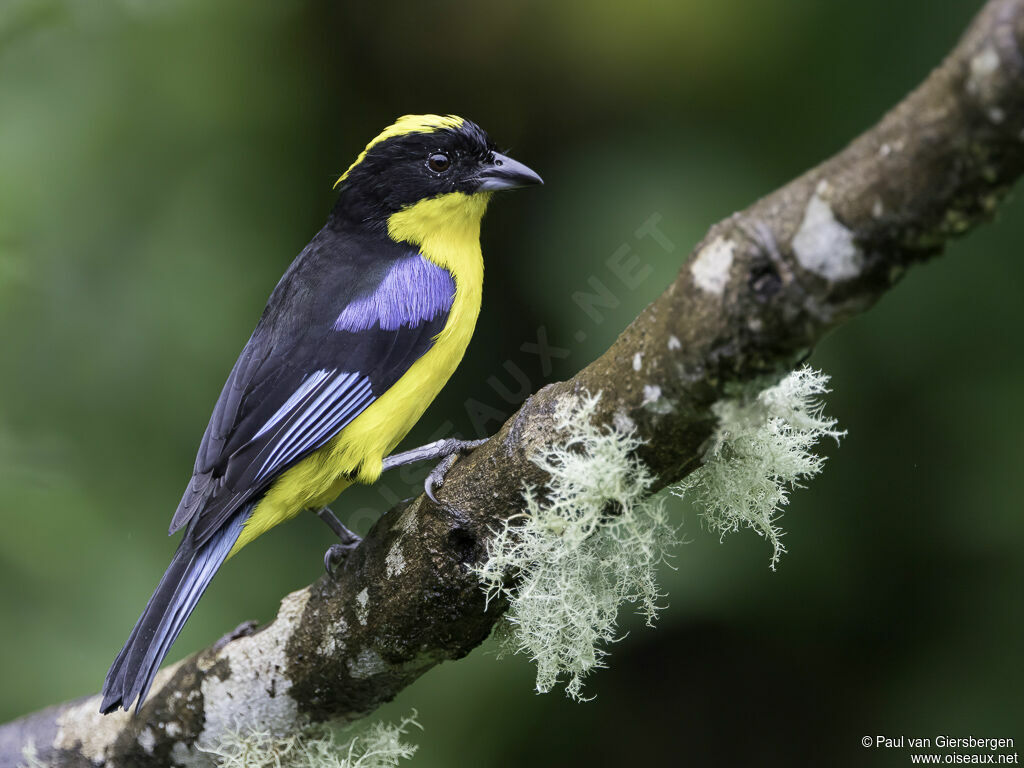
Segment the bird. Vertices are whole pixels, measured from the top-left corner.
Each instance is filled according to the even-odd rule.
[[[329,574],[360,541],[328,507],[349,485],[374,483],[385,469],[421,460],[441,460],[424,485],[430,497],[455,459],[484,441],[443,440],[398,454],[392,453],[455,371],[469,345],[482,303],[483,260],[480,242],[481,221],[493,192],[544,183],[536,172],[502,152],[478,124],[455,115],[402,116],[369,142],[335,184],[338,196],[325,224],[293,262],[273,290],[260,319],[225,382],[199,446],[191,479],[171,521],[168,535],[186,529],[173,558],[104,680],[100,712],[141,709],[159,666],[218,569],[238,551],[271,528],[311,509],[340,537],[323,558]]]

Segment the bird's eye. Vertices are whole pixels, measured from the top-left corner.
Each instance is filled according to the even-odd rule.
[[[448,155],[441,153],[437,153],[429,155],[427,162],[428,167],[434,172],[441,173],[447,170],[450,166],[450,161]]]

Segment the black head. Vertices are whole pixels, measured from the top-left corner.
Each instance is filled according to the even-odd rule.
[[[364,222],[383,222],[392,214],[420,201],[453,193],[472,195],[542,183],[540,177],[526,166],[498,152],[495,144],[479,126],[472,122],[455,116],[407,115],[385,130],[372,141],[338,181],[339,197],[333,214],[346,220]]]

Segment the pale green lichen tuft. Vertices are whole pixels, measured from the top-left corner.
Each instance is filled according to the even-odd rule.
[[[504,649],[528,654],[537,665],[537,690],[547,692],[560,680],[566,680],[566,694],[579,700],[585,675],[603,665],[606,644],[616,640],[617,613],[624,602],[632,602],[651,624],[659,611],[656,569],[676,537],[659,498],[649,495],[654,478],[634,453],[641,444],[627,419],[616,419],[616,429],[592,424],[599,396],[565,397],[556,408],[554,426],[565,439],[532,460],[550,476],[546,487],[524,491],[525,510],[493,535],[485,561],[475,569],[490,600],[501,597],[508,601],[508,613],[496,632]],[[750,388],[715,405],[719,424],[701,467],[673,491],[678,495],[691,492],[705,508],[705,523],[722,535],[749,526],[773,543],[772,568],[783,550],[777,519],[791,489],[821,472],[825,460],[811,451],[822,436],[838,439],[845,433],[835,429],[836,421],[823,415],[821,396],[828,392],[826,376],[805,366],[769,388]]]
[[[777,520],[788,501],[788,492],[822,471],[825,459],[811,451],[823,436],[838,440],[846,433],[835,429],[836,420],[824,415],[821,396],[830,391],[826,386],[829,376],[805,366],[790,374],[776,385],[762,390],[755,395],[745,394],[721,401],[713,407],[719,423],[703,465],[672,491],[678,495],[694,494],[696,502],[705,508],[704,521],[722,536],[749,526],[774,546],[770,566],[774,569],[784,549]]]
[[[489,544],[486,561],[475,569],[490,600],[502,596],[509,604],[502,636],[504,650],[525,653],[537,664],[536,690],[546,692],[564,678],[568,696],[580,699],[584,679],[591,670],[602,666],[607,652],[601,646],[617,639],[616,626],[620,606],[626,602],[634,604],[650,625],[657,615],[660,595],[655,571],[674,539],[674,529],[669,525],[661,500],[650,498],[651,474],[634,453],[641,442],[631,431],[595,426],[591,421],[600,396],[565,397],[556,408],[555,425],[566,440],[532,459],[550,476],[546,487],[524,491],[525,511],[498,531]]]
[[[402,760],[409,760],[415,753],[418,747],[402,740],[412,726],[421,728],[414,713],[397,724],[377,722],[345,740],[339,741],[327,727],[316,727],[294,732],[284,737],[261,731],[236,732],[227,734],[216,748],[198,747],[202,751],[214,757],[219,768],[396,768]]]

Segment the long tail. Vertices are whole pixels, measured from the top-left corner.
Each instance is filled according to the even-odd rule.
[[[186,535],[122,649],[108,671],[102,693],[101,713],[106,714],[120,707],[127,711],[138,696],[136,711],[140,709],[162,661],[218,569],[224,562],[239,536],[252,508],[247,504],[219,531],[199,547],[191,546]]]

